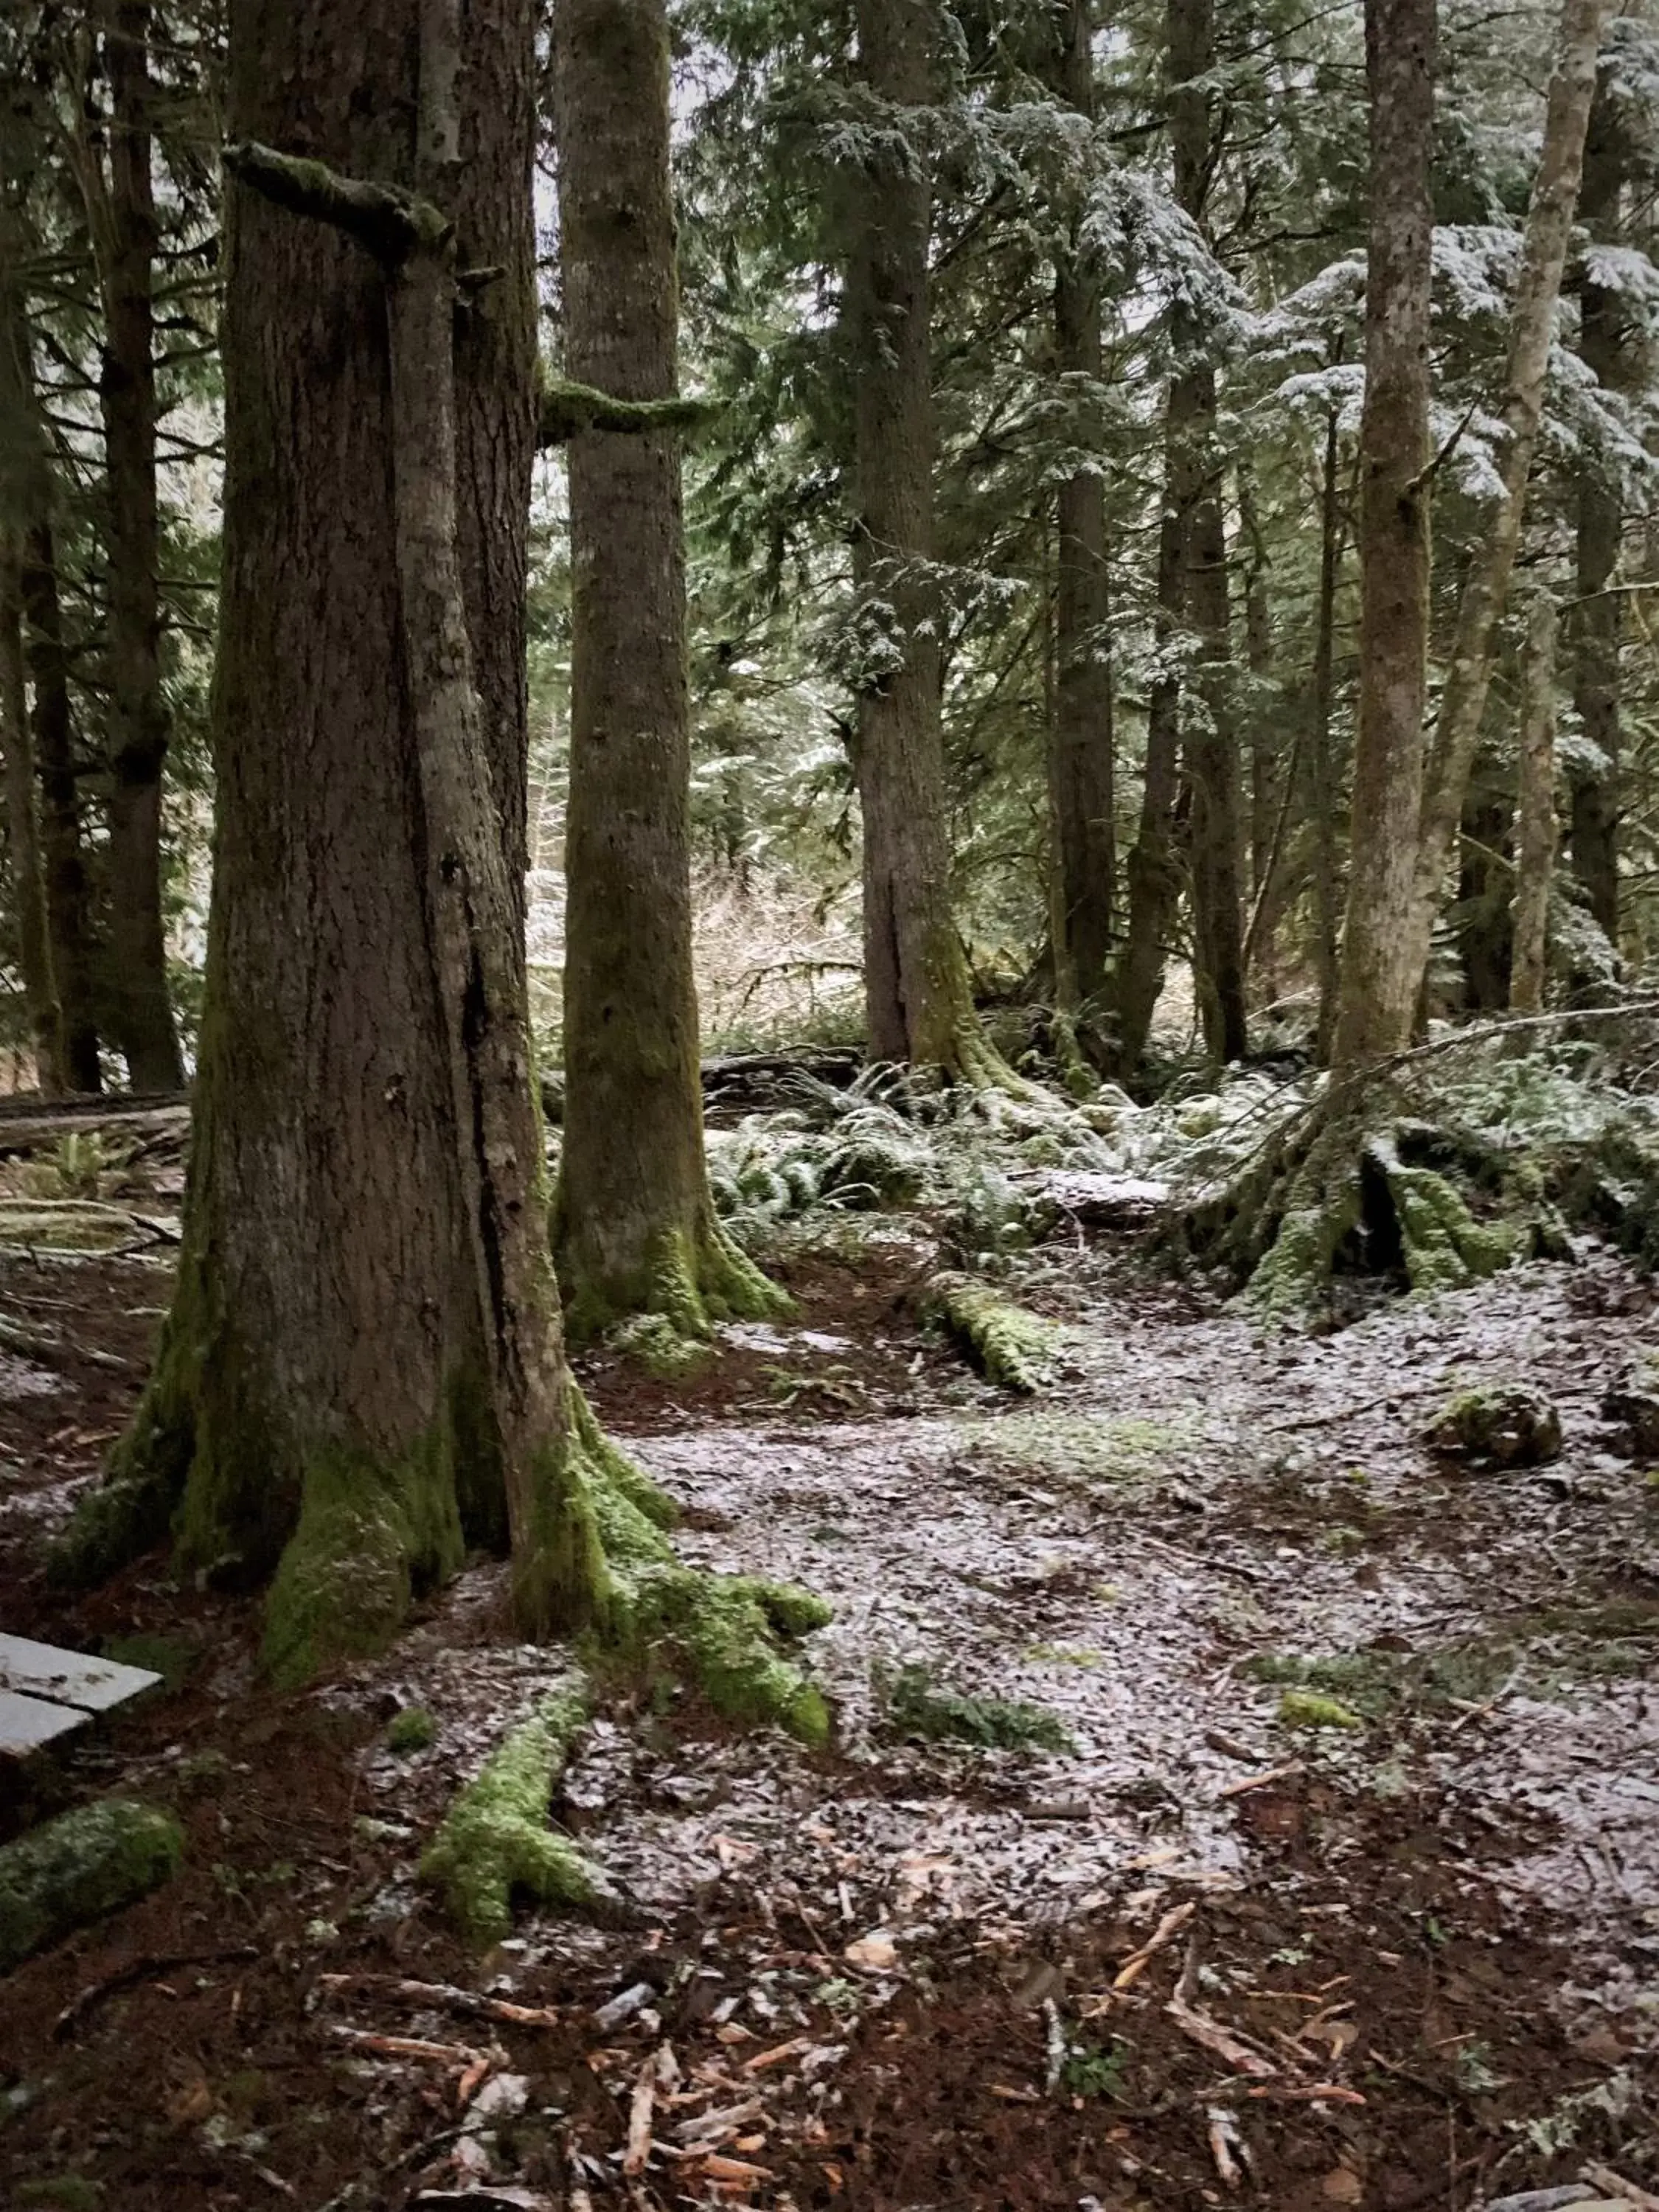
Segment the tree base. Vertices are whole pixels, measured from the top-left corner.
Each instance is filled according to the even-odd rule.
[[[783,1321],[795,1313],[794,1302],[755,1264],[715,1221],[711,1212],[693,1232],[670,1230],[657,1238],[647,1263],[630,1279],[601,1284],[585,1275],[574,1255],[567,1254],[561,1273],[573,1288],[565,1321],[573,1342],[592,1342],[603,1335],[617,1348],[635,1356],[652,1372],[672,1380],[695,1370],[708,1358],[714,1327],[728,1321]]]
[[[1241,1283],[1240,1304],[1270,1327],[1297,1326],[1328,1316],[1337,1276],[1370,1274],[1423,1294],[1459,1288],[1490,1275],[1529,1252],[1560,1251],[1566,1240],[1558,1214],[1533,1196],[1515,1211],[1478,1218],[1453,1171],[1506,1198],[1506,1164],[1466,1139],[1399,1113],[1370,1128],[1320,1104],[1286,1125],[1231,1183],[1188,1212],[1177,1231],[1185,1250],[1227,1267]]]

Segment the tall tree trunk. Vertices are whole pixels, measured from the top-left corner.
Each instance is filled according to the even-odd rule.
[[[1454,918],[1462,971],[1463,1009],[1472,1014],[1501,1011],[1507,1003],[1512,957],[1510,917],[1514,884],[1513,864],[1506,849],[1514,813],[1512,796],[1496,753],[1485,749],[1474,764],[1466,793],[1461,821],[1458,890]]]
[[[1340,915],[1338,884],[1335,763],[1333,756],[1335,603],[1342,549],[1339,493],[1340,433],[1338,415],[1334,409],[1327,418],[1321,480],[1321,553],[1315,648],[1310,690],[1310,776],[1313,840],[1313,877],[1316,939],[1315,961],[1319,994],[1316,1051],[1321,1061],[1329,1058],[1339,1003],[1339,935]]]
[[[99,1044],[91,884],[82,830],[79,783],[56,562],[55,537],[49,520],[31,522],[23,536],[19,584],[24,621],[25,658],[33,697],[31,734],[40,790],[42,850],[52,966],[64,1020],[67,1085],[75,1092],[98,1093],[103,1086]]]
[[[1172,386],[1165,441],[1165,492],[1159,527],[1153,636],[1160,664],[1149,690],[1143,787],[1136,840],[1127,859],[1127,927],[1115,981],[1116,1062],[1119,1076],[1128,1079],[1145,1058],[1153,1013],[1162,989],[1167,944],[1181,890],[1175,836],[1180,748],[1180,682],[1166,663],[1182,617],[1185,574],[1183,517],[1176,501],[1174,414],[1175,391]]]
[[[82,128],[76,159],[98,270],[105,330],[99,390],[106,449],[107,592],[108,765],[107,936],[105,995],[109,1026],[136,1091],[177,1091],[184,1078],[167,985],[162,901],[162,775],[170,732],[161,676],[160,550],[156,478],[157,406],[154,354],[153,268],[157,234],[151,164],[150,0],[101,0],[110,100],[108,171]]]
[[[1512,312],[1501,416],[1507,439],[1500,465],[1503,491],[1466,580],[1424,788],[1416,868],[1406,945],[1414,1000],[1426,972],[1434,922],[1457,833],[1489,689],[1495,644],[1520,538],[1531,464],[1542,413],[1554,317],[1576,210],[1601,40],[1612,0],[1565,0],[1550,88],[1542,152],[1528,209],[1520,277]]]
[[[933,103],[940,21],[939,0],[856,0],[859,67],[862,82],[890,117],[850,182],[845,310],[854,389],[856,629],[868,641],[870,663],[859,679],[853,752],[862,823],[863,924],[868,1051],[874,1060],[927,1064],[974,1079],[995,1079],[1003,1071],[980,1030],[951,907],[941,702],[940,594],[933,563],[936,441],[931,380],[928,264],[932,196],[926,157],[908,135],[910,115]]]
[[[1276,717],[1271,700],[1274,665],[1273,617],[1269,592],[1270,562],[1258,512],[1254,464],[1247,453],[1234,460],[1241,537],[1244,544],[1244,599],[1246,663],[1251,681],[1252,699],[1249,721],[1249,879],[1252,899],[1259,899],[1267,879],[1274,845],[1283,764],[1277,742]],[[1257,945],[1272,958],[1271,933],[1257,932]]]
[[[39,817],[37,781],[27,711],[21,622],[21,564],[15,532],[0,528],[0,771],[3,772],[5,819],[20,964],[39,1088],[44,1097],[57,1097],[65,1089],[65,1051],[62,1013],[52,972]]]
[[[718,1230],[706,1173],[692,946],[689,832],[690,734],[679,441],[672,430],[583,431],[568,446],[573,578],[572,717],[564,1013],[566,1103],[556,1231],[572,1328],[584,1335],[633,1314],[657,1314],[681,1339],[706,1336],[711,1318],[777,1310],[781,1300]],[[566,374],[576,382],[625,401],[669,400],[677,391],[678,296],[670,162],[670,58],[665,0],[557,0],[555,46]]]
[[[1179,368],[1181,434],[1176,453],[1184,524],[1185,609],[1199,655],[1183,716],[1184,757],[1193,793],[1190,859],[1197,991],[1209,1057],[1223,1063],[1240,1058],[1247,1048],[1239,877],[1240,801],[1221,463],[1216,447],[1216,378],[1188,310],[1176,307],[1173,337]],[[1168,20],[1170,126],[1176,200],[1195,222],[1202,223],[1214,152],[1208,75],[1214,64],[1214,0],[1169,0]],[[1171,422],[1176,418],[1177,397],[1171,390]]]
[[[1547,590],[1540,592],[1532,609],[1522,659],[1522,686],[1518,804],[1516,812],[1516,874],[1512,919],[1512,963],[1510,974],[1509,1007],[1515,1014],[1531,1015],[1542,1011],[1546,965],[1548,908],[1558,834],[1555,805],[1555,697],[1556,611]]]
[[[134,1428],[76,1529],[70,1563],[85,1572],[174,1529],[184,1561],[274,1580],[265,1656],[282,1680],[385,1643],[416,1589],[455,1569],[468,1543],[513,1540],[520,1620],[531,1633],[603,1611],[606,1589],[580,1419],[562,1362],[510,852],[494,803],[492,758],[524,776],[523,720],[485,742],[472,678],[453,500],[488,496],[503,526],[526,532],[528,506],[456,470],[453,258],[473,268],[475,241],[410,195],[453,180],[457,149],[470,149],[499,197],[478,237],[523,240],[533,147],[527,103],[488,105],[489,72],[455,71],[442,0],[368,0],[348,16],[323,0],[234,0],[224,354],[228,398],[224,580],[214,730],[218,804],[205,1006],[181,1275],[155,1369]],[[470,35],[502,41],[526,79],[533,64],[532,0],[472,0]],[[527,366],[492,402],[528,454],[533,400],[524,338],[502,352]],[[523,281],[501,313],[534,312]]]
[[[33,348],[19,277],[22,243],[8,210],[0,210],[0,543],[6,566],[7,718],[16,733],[7,746],[13,838],[33,842],[46,949],[38,965],[40,1009],[57,1007],[43,1078],[75,1091],[98,1091],[102,1082],[94,1007],[88,889],[82,842],[70,698],[52,525],[54,474],[34,381]],[[25,802],[18,763],[27,763],[31,786]],[[33,693],[33,716],[24,711],[27,688]]]
[[[1085,1036],[1097,1026],[1086,1016],[1103,998],[1112,943],[1115,887],[1113,680],[1109,631],[1110,608],[1103,481],[1097,469],[1085,468],[1059,486],[1055,611],[1056,678],[1047,768],[1055,843],[1056,975],[1062,1004],[1085,1010]],[[1090,415],[1103,369],[1100,286],[1080,245],[1080,210],[1072,210],[1067,237],[1057,257],[1054,312],[1056,372],[1074,380],[1079,407]],[[1090,0],[1067,0],[1055,17],[1048,76],[1054,94],[1077,113],[1092,121],[1096,103]]]
[[[1436,0],[1366,0],[1365,20],[1370,160],[1365,389],[1361,432],[1361,607],[1359,721],[1353,785],[1350,869],[1332,1063],[1341,1073],[1400,1049],[1408,1037],[1419,978],[1401,944],[1410,918],[1423,775],[1430,584],[1428,499],[1431,210],[1429,187],[1436,40]]]
[[[1573,873],[1586,891],[1593,916],[1616,946],[1620,919],[1618,837],[1621,745],[1620,660],[1623,599],[1608,588],[1616,575],[1622,538],[1623,504],[1615,465],[1598,465],[1593,456],[1577,471],[1577,606],[1573,618],[1573,696],[1582,733],[1605,764],[1593,769],[1577,763],[1571,772],[1569,847]],[[1604,72],[1590,110],[1578,207],[1580,217],[1597,242],[1617,235],[1620,196],[1628,167],[1628,150],[1615,117],[1615,101]],[[1618,392],[1630,377],[1620,295],[1586,277],[1580,287],[1580,355],[1603,389]]]

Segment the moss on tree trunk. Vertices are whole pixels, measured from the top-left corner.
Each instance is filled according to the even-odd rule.
[[[556,425],[568,439],[573,576],[572,727],[564,1015],[566,1104],[555,1237],[572,1332],[585,1338],[636,1315],[652,1317],[641,1345],[672,1365],[722,1317],[781,1316],[790,1304],[719,1231],[708,1187],[692,962],[689,823],[690,720],[677,366],[678,296],[669,161],[669,46],[664,0],[559,0],[555,18],[566,380],[550,388],[615,401],[622,416],[590,404],[586,417]]]

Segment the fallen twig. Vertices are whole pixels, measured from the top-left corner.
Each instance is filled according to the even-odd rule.
[[[1305,1761],[1293,1760],[1275,1768],[1239,1778],[1222,1787],[1217,1793],[1218,1801],[1232,1799],[1305,1772]]]
[[[443,2007],[470,2016],[521,2026],[556,2027],[561,2016],[554,2008],[523,2006],[505,1999],[470,1991],[453,1985],[380,1975],[352,1975],[332,1973],[318,1976],[318,1986],[330,1990],[360,1985],[372,1986],[414,2002]]]
[[[1164,1949],[1194,1917],[1197,1910],[1197,1900],[1189,1900],[1170,1910],[1158,1923],[1151,1937],[1124,1961],[1112,1984],[1114,1990],[1125,1990],[1137,1980],[1152,1958]]]

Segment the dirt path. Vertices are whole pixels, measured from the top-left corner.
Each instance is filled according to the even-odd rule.
[[[714,1380],[690,1395],[595,1373],[603,1415],[687,1507],[687,1555],[808,1581],[837,1606],[816,1659],[839,1705],[840,1749],[818,1759],[659,1701],[613,1705],[590,1733],[555,1808],[624,1893],[617,1926],[533,1919],[486,1962],[459,1951],[413,1880],[420,1841],[495,1732],[547,1680],[547,1658],[498,1641],[499,1577],[475,1569],[371,1677],[280,1702],[254,1684],[246,1607],[169,1582],[159,1561],[76,1608],[52,1607],[28,1571],[33,1539],[84,1475],[130,1382],[0,1376],[0,1603],[10,1624],[85,1644],[140,1632],[178,1645],[183,1686],[66,1771],[67,1793],[121,1783],[181,1803],[193,1852],[174,1888],[16,1974],[0,2030],[0,2173],[66,2207],[389,2206],[483,2188],[476,2203],[882,2208],[1200,2206],[1460,2208],[1574,2177],[1590,2158],[1659,2190],[1659,1493],[1606,1446],[1600,1394],[1654,1327],[1652,1292],[1607,1255],[1524,1268],[1431,1306],[1393,1304],[1332,1339],[1274,1344],[1112,1247],[1046,1249],[1026,1264],[1027,1294],[1060,1324],[1054,1389],[1018,1404],[968,1378],[918,1334],[904,1292],[927,1256],[896,1239],[865,1268],[804,1267],[799,1330],[741,1333]],[[1432,1462],[1417,1437],[1453,1383],[1516,1374],[1543,1386],[1561,1410],[1566,1452],[1541,1470],[1482,1475]],[[69,1333],[129,1358],[155,1280],[112,1267],[65,1270]],[[554,2025],[478,2020],[453,1996],[399,1992],[398,1977],[556,2009]],[[386,1718],[404,1704],[432,1711],[434,1742],[401,1759],[382,1747]],[[1285,1690],[1337,1701],[1358,1726],[1286,1727]],[[991,1749],[917,1733],[945,1723],[1066,1741]],[[631,2112],[655,2146],[636,2176],[618,2171]],[[440,2056],[378,2048],[363,2035],[414,2039]],[[57,2037],[64,2005],[100,1992]]]

